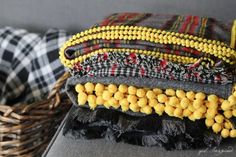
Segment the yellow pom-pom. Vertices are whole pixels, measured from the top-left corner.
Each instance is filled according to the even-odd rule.
[[[142,107],[147,106],[147,102],[148,102],[147,98],[140,98],[138,102],[137,103],[139,107]]]
[[[104,103],[104,98],[103,100],[102,96],[98,96],[96,99],[96,104],[99,105],[103,105]]]
[[[183,110],[180,108],[176,108],[174,111],[174,115],[175,117],[179,117],[179,118],[183,117]]]
[[[232,112],[232,114],[235,118],[236,116],[236,109],[233,109]]]
[[[193,112],[194,118],[197,119],[201,119],[203,115],[200,111],[197,110]]]
[[[220,132],[222,128],[220,124],[218,123],[214,123],[212,126],[213,131],[216,133]]]
[[[230,96],[229,96],[228,100],[231,106],[236,105],[236,97],[232,95]]]
[[[104,105],[103,103],[104,107],[106,107],[108,109],[111,107],[109,103],[109,101],[104,101]]]
[[[158,105],[158,101],[155,99],[149,99],[149,101],[148,105],[152,107],[154,107],[157,103]]]
[[[158,105],[157,103],[154,107],[155,112],[159,115],[162,115],[164,111],[165,107],[163,104],[158,103]]]
[[[170,97],[169,101],[169,105],[173,106],[177,106],[179,103],[179,99],[177,97],[173,96],[171,97]]]
[[[124,106],[129,106],[129,103],[127,99],[125,98],[124,98],[118,102],[121,104],[119,105]]]
[[[174,109],[175,111],[174,107],[173,107],[169,105],[165,106],[165,109],[164,109],[166,113],[170,116],[173,116],[174,114]]]
[[[95,109],[96,105],[97,107],[96,100],[96,96],[94,95],[88,95],[88,103],[91,109]]]
[[[227,111],[223,111],[225,112],[223,113],[226,118],[228,119],[232,117],[233,115],[232,116],[232,111],[230,110],[225,110]]]
[[[147,94],[146,93],[145,89],[137,89],[137,91],[136,95],[139,97],[143,97]]]
[[[137,101],[137,97],[134,95],[128,95],[127,99],[128,101],[128,102],[132,103],[136,103]]]
[[[161,94],[162,94],[163,91],[162,90],[158,88],[154,88],[153,91],[156,95]]]
[[[191,102],[188,98],[183,98],[180,103],[181,107],[184,109],[186,109],[188,106],[189,104],[190,106]]]
[[[221,132],[221,136],[224,138],[226,138],[230,135],[230,131],[227,129],[223,129]]]
[[[191,103],[187,108],[188,109],[192,112],[194,112],[196,110]]]
[[[109,84],[108,87],[108,91],[111,93],[115,93],[117,90],[117,86],[113,84]]]
[[[96,90],[95,95],[98,96],[102,96],[103,92],[97,92]]]
[[[103,84],[99,83],[98,82],[95,86],[95,92],[101,92],[99,93],[103,92],[103,91],[105,88]]]
[[[193,107],[196,109],[200,108],[203,104],[203,101],[201,99],[197,99],[193,101]]]
[[[205,123],[207,127],[211,127],[214,123],[214,120],[212,119],[207,119],[209,118],[205,119]]]
[[[156,95],[153,91],[149,90],[151,91],[147,91],[146,95],[148,99],[152,99],[156,98]]]
[[[129,104],[128,106],[122,105],[121,104],[121,108],[122,112],[125,112],[129,110]]]
[[[185,98],[186,94],[183,90],[177,90],[176,92],[176,96],[182,99]]]
[[[109,105],[116,109],[120,107],[120,103],[119,105],[118,99],[117,101],[116,99],[112,97],[112,98],[109,99]]]
[[[224,119],[224,116],[223,116],[219,114],[215,116],[215,121],[218,123],[223,123]]]
[[[102,93],[102,98],[105,100],[109,100],[112,96],[112,92],[111,94],[108,90],[104,90],[103,95]]]
[[[196,99],[199,100],[203,100],[207,97],[206,96],[204,93],[200,92],[198,92],[195,96]]]
[[[123,84],[119,85],[119,86],[118,90],[123,93],[126,93],[128,91],[128,87],[126,85]]]
[[[85,91],[88,93],[92,93],[94,91],[94,87],[95,88],[93,83],[89,82],[87,82],[84,87],[85,87]]]
[[[193,101],[195,97],[195,93],[192,91],[190,91],[186,93],[186,97],[191,100]]]
[[[217,113],[217,110],[215,109],[207,109],[207,112],[205,116],[207,117],[205,118],[210,118],[208,119],[214,118]]]
[[[159,94],[157,97],[157,98],[160,103],[164,103],[168,101],[168,97],[164,94]]]
[[[139,112],[140,108],[137,104],[138,103],[131,103],[129,106],[130,110],[134,112]]]
[[[141,112],[147,114],[151,114],[152,112],[152,108],[149,106],[145,106],[141,108]]]
[[[75,87],[75,89],[77,93],[84,92],[85,89],[83,85],[81,84],[77,84]]]
[[[231,129],[232,128],[232,124],[229,122],[224,122],[224,127],[227,129]]]
[[[236,138],[236,129],[232,130],[230,132],[230,137],[232,138]]]
[[[210,108],[217,109],[219,105],[217,101],[210,101],[209,104],[208,108]]]
[[[198,111],[204,114],[205,112],[206,114],[207,110],[206,106],[202,105],[199,109],[198,107]]]
[[[170,96],[174,96],[175,94],[175,90],[171,89],[166,89],[165,94]]]
[[[117,100],[122,100],[124,98],[124,94],[122,92],[118,91],[114,94],[114,98]]]
[[[231,107],[231,105],[229,101],[228,100],[224,100],[221,105],[221,109],[224,110],[229,110]]]
[[[136,94],[137,90],[137,88],[133,86],[129,86],[128,89],[128,93],[134,95]]]
[[[213,94],[212,94],[208,96],[207,99],[209,102],[218,102],[218,100],[219,100],[217,96]]]
[[[83,92],[80,92],[78,95],[78,105],[85,105],[87,101],[87,94]]]
[[[192,114],[189,116],[188,117],[191,121],[195,121],[196,120],[194,114]]]
[[[187,108],[183,110],[183,116],[186,117],[190,116],[192,113],[189,109],[188,110]]]

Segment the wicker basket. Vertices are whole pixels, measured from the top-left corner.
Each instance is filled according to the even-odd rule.
[[[36,102],[32,104],[23,104],[10,106],[4,105],[0,105],[0,156],[19,156],[23,157],[28,156],[40,156],[43,152],[51,139],[60,123],[69,109],[71,105],[69,98],[64,94],[59,93],[61,87],[69,76],[70,74],[66,73],[56,82],[55,86],[49,94],[48,98],[39,102]]]

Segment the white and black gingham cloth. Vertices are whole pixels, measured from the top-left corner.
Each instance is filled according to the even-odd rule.
[[[69,36],[65,31],[56,29],[50,29],[44,34],[31,33],[23,29],[17,29],[10,27],[0,28],[0,104],[4,104],[11,105],[24,102],[29,103],[39,100],[45,97],[52,88],[56,80],[65,72],[65,68],[60,62],[58,58],[58,53],[59,49],[66,40],[68,40]]]

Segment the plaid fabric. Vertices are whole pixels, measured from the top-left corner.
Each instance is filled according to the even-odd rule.
[[[38,100],[42,99],[51,89],[56,80],[64,73],[65,69],[60,63],[58,59],[58,50],[61,45],[67,40],[69,36],[63,30],[51,29],[46,32],[43,36],[39,34],[35,33],[31,33],[23,29],[17,29],[10,27],[5,27],[0,29],[0,87],[1,85],[0,94],[0,103],[5,104],[12,105],[21,102],[29,103]]]

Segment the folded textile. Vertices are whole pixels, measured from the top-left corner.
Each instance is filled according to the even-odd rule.
[[[70,37],[64,30],[50,29],[44,34],[32,33],[27,31],[27,30],[10,27],[4,27],[0,29],[0,87],[1,85],[0,94],[0,104],[5,104],[12,105],[18,103],[30,103],[44,98],[46,94],[50,91],[58,78],[65,72],[65,68],[60,63],[58,59],[58,53],[59,49],[66,40]]]
[[[73,119],[71,123],[79,126],[72,126],[79,136],[87,138],[87,135],[81,135],[87,131],[90,137],[95,130],[94,125],[97,127],[102,126],[98,130],[97,137],[104,138],[104,136],[110,134],[106,132],[108,127],[113,139],[119,138],[113,135],[112,125],[105,125],[103,120],[98,118],[98,122],[90,121],[84,124],[82,119],[87,117],[82,115],[88,108],[95,111],[88,111],[87,118],[89,119],[100,110],[105,113],[105,109],[114,110],[127,116],[138,116],[133,119],[138,121],[138,117],[146,118],[154,114],[158,115],[164,119],[166,116],[179,118],[182,123],[187,123],[185,119],[192,121],[198,125],[204,124],[206,127],[201,129],[209,131],[210,136],[214,134],[220,135],[224,138],[231,137],[236,137],[236,133],[234,117],[236,117],[235,64],[236,59],[235,42],[235,36],[236,22],[233,21],[225,22],[210,18],[206,18],[194,16],[183,16],[137,13],[117,13],[106,18],[102,21],[89,29],[75,35],[69,40],[64,45],[60,50],[60,58],[65,67],[69,68],[72,75],[66,84],[67,92],[73,103],[81,109],[78,117],[84,117],[78,120]],[[132,137],[132,133],[126,136],[139,140],[149,133],[145,130],[143,134],[139,134],[136,138]],[[150,137],[163,136],[164,134],[155,133]],[[199,135],[200,141],[204,141],[203,135]],[[183,143],[185,143],[185,139],[178,137]],[[178,140],[173,143],[178,145]],[[175,122],[175,118],[169,120]],[[179,127],[185,127],[181,123]],[[156,145],[161,145],[158,141]],[[124,142],[128,139],[122,139]],[[199,120],[201,123],[197,124]]]

